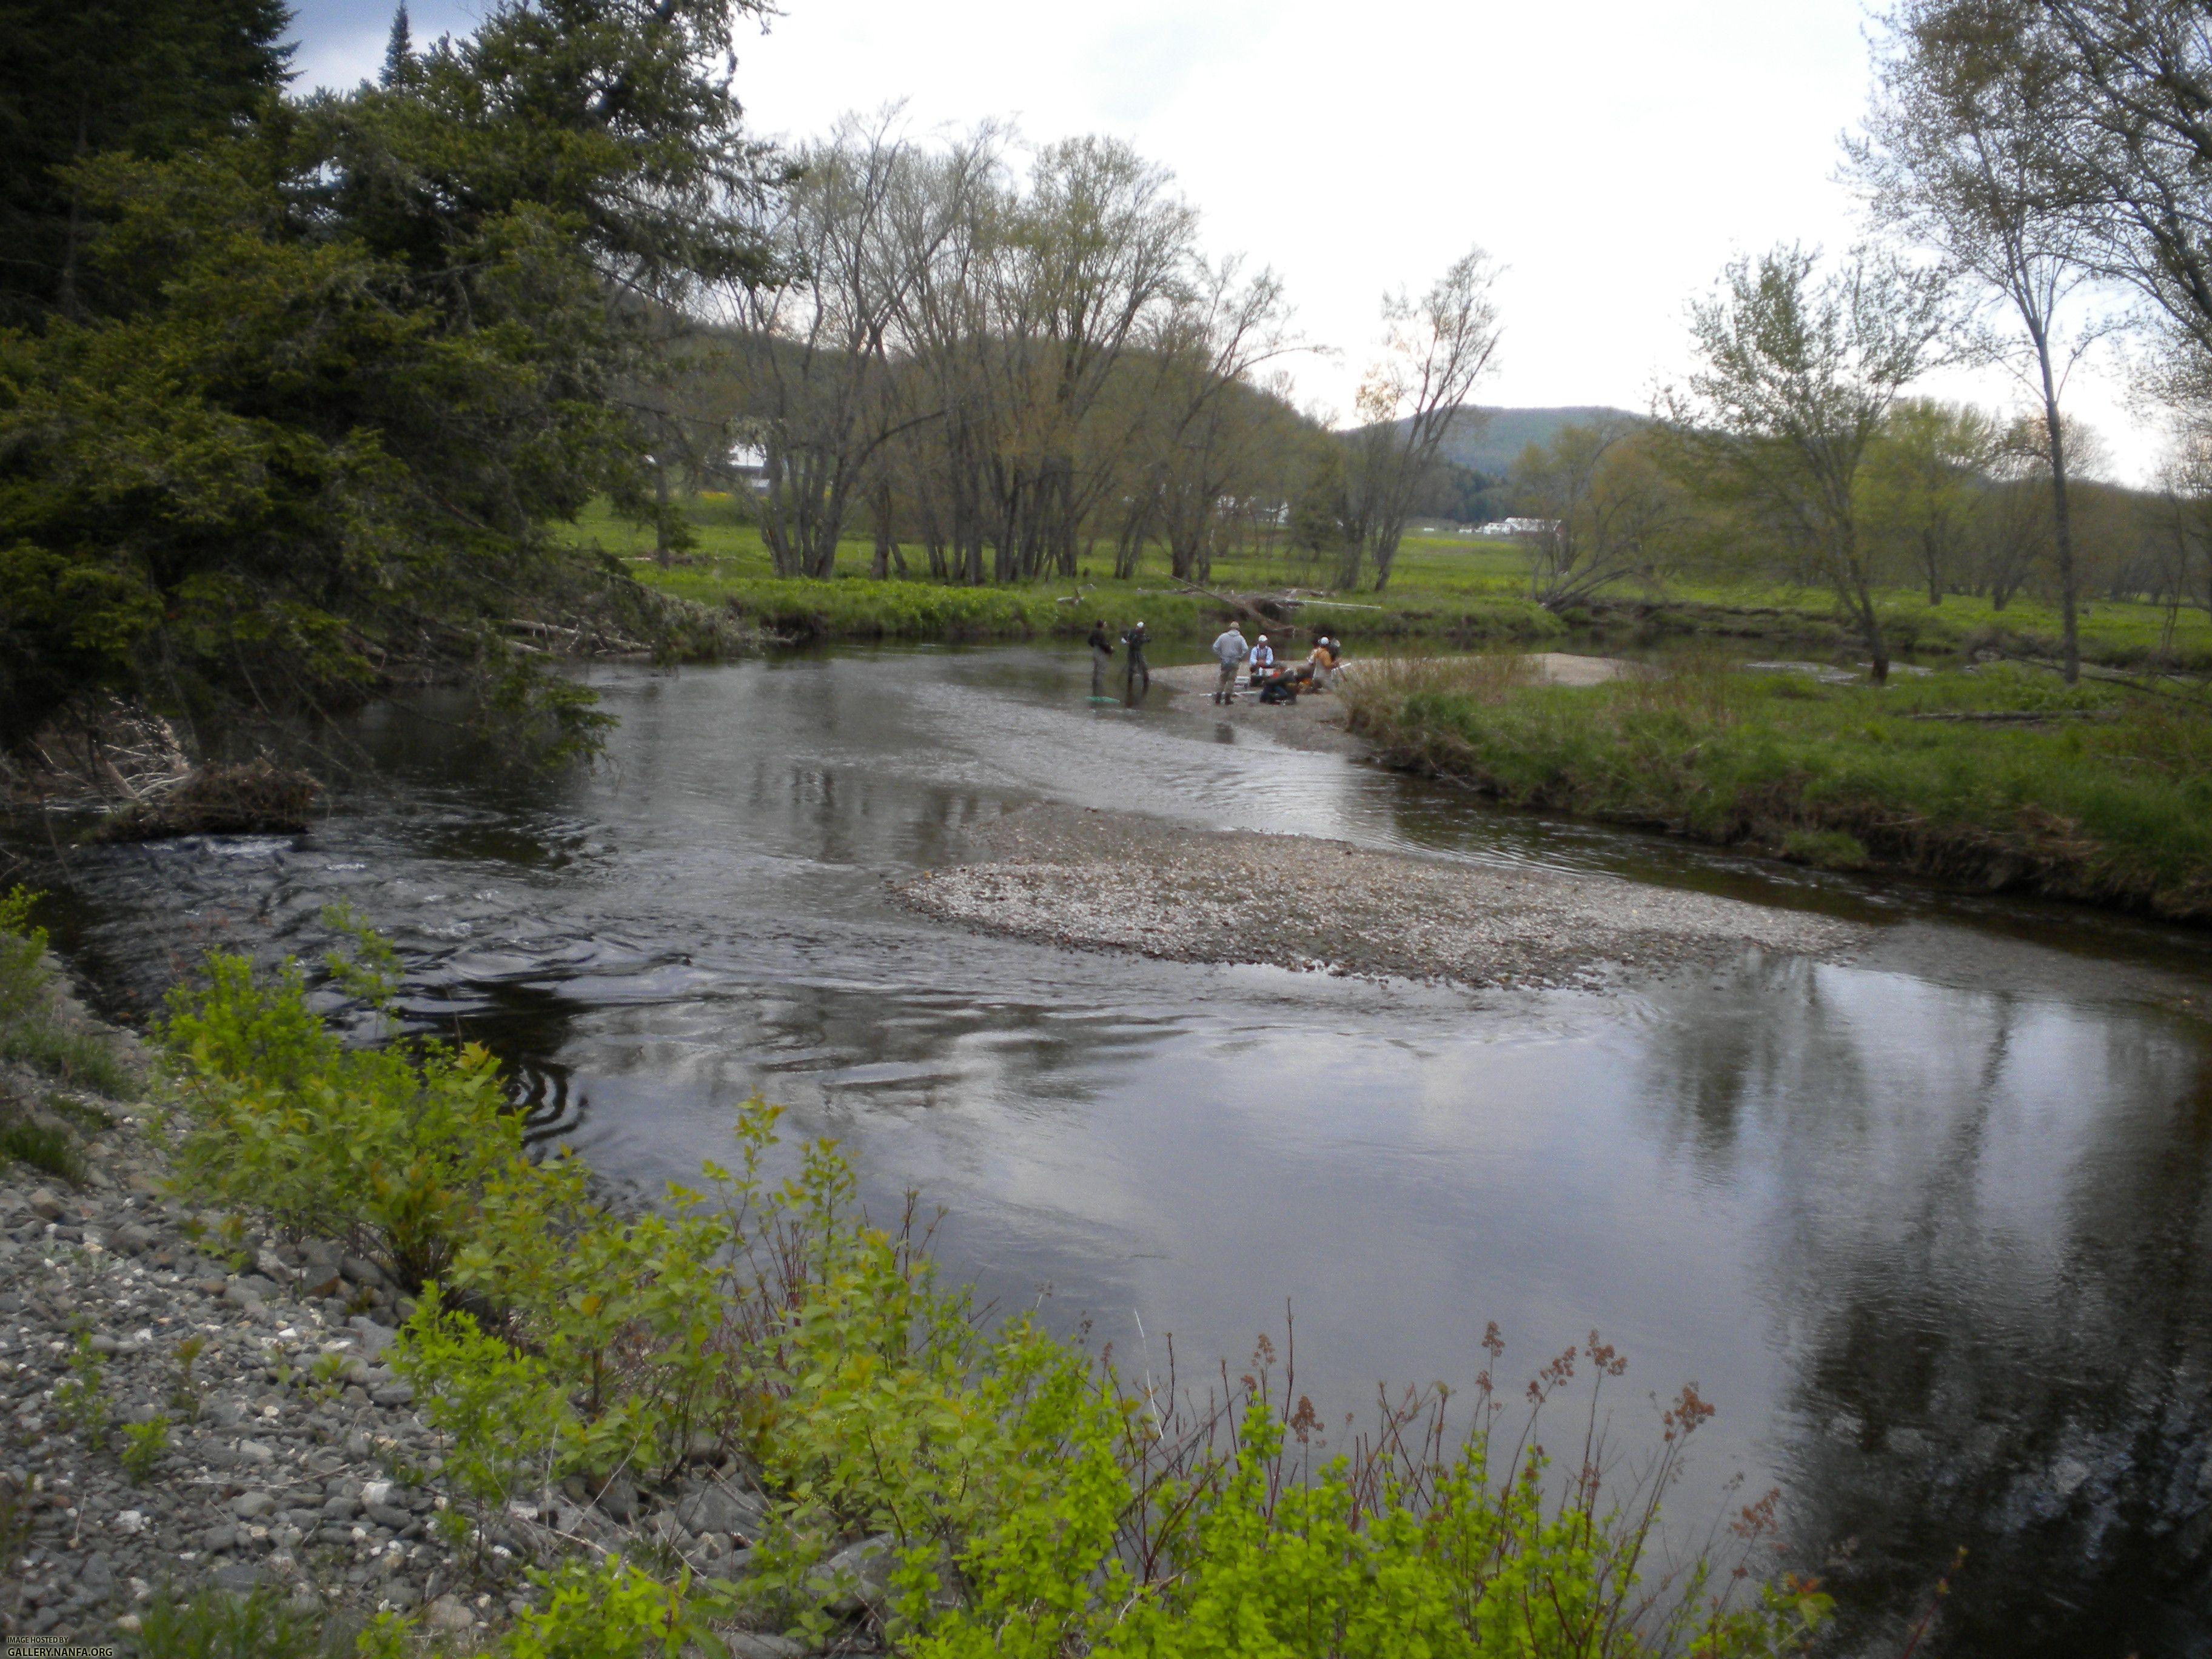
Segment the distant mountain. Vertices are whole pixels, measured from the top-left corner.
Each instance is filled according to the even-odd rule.
[[[1445,459],[1493,477],[1503,477],[1528,443],[1547,443],[1563,426],[1590,424],[1607,418],[1638,424],[1647,417],[1604,405],[1542,408],[1462,408],[1444,436],[1439,453]]]

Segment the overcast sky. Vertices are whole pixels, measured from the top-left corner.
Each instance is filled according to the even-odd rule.
[[[1506,331],[1499,373],[1478,395],[1497,404],[1647,406],[1653,386],[1683,369],[1686,307],[1733,254],[1794,239],[1841,250],[1856,237],[1854,199],[1836,180],[1839,137],[1862,113],[1870,77],[1861,0],[1594,0],[1548,7],[1481,0],[1128,0],[1112,9],[1042,4],[1033,0],[787,0],[787,15],[740,43],[739,92],[764,136],[805,137],[843,112],[902,100],[917,131],[1010,116],[1033,141],[1094,131],[1121,136],[1175,173],[1217,253],[1239,251],[1282,273],[1304,337],[1335,352],[1295,362],[1300,401],[1345,416],[1385,289],[1422,285],[1468,246],[1480,243],[1506,268],[1498,294]],[[374,72],[391,22],[386,0],[297,0],[301,83],[345,86]],[[2116,476],[2141,481],[2155,465],[2163,441],[2156,420],[2129,410],[2124,363],[2110,355],[2076,371],[2074,404],[2113,448]],[[482,8],[470,0],[417,0],[410,7],[417,40],[470,28]],[[1931,381],[1928,391],[2008,408],[2021,393],[2002,370]]]

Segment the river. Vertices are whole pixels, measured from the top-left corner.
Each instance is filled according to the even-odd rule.
[[[1795,1560],[1826,1576],[1860,1640],[1894,1644],[1960,1547],[1968,1550],[1937,1651],[1991,1656],[2212,1653],[2212,940],[2074,909],[1893,888],[1486,808],[1441,787],[1164,707],[1093,708],[1067,653],[995,650],[836,653],[668,673],[607,668],[592,677],[621,723],[598,769],[533,781],[504,774],[426,710],[380,707],[352,732],[369,765],[307,836],[197,839],[75,854],[62,941],[112,1004],[140,1006],[209,945],[319,952],[325,904],[349,900],[402,947],[410,1016],[490,1040],[513,1064],[543,1133],[566,1135],[606,1176],[647,1191],[725,1151],[732,1107],[756,1091],[789,1107],[793,1130],[841,1138],[880,1212],[912,1188],[944,1211],[940,1256],[991,1297],[1113,1342],[1125,1364],[1236,1364],[1295,1313],[1298,1387],[1332,1415],[1364,1407],[1378,1382],[1468,1381],[1486,1322],[1501,1326],[1511,1376],[1595,1329],[1629,1354],[1634,1389],[1662,1396],[1693,1380],[1718,1408],[1673,1511],[1692,1522],[1778,1485]],[[1875,945],[1844,966],[1766,957],[1606,992],[1461,991],[1058,950],[927,922],[894,902],[885,879],[958,856],[969,826],[1037,799],[1466,858],[1605,871],[1870,921]],[[1641,1393],[1614,1419],[1624,1443],[1647,1436]]]

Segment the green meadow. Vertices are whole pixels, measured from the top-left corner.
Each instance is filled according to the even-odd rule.
[[[1136,577],[1115,580],[1105,548],[1073,581],[969,588],[919,575],[872,580],[872,544],[857,538],[842,544],[834,580],[777,578],[758,532],[728,495],[696,496],[685,509],[695,544],[664,567],[654,559],[651,526],[624,520],[599,502],[558,534],[609,552],[652,587],[733,612],[793,641],[979,641],[1081,636],[1100,617],[1118,627],[1141,618],[1161,637],[1194,636],[1219,627],[1224,608],[1170,579],[1164,550],[1151,550]],[[1545,641],[1578,632],[1622,643],[1703,637],[1831,655],[1853,651],[1856,639],[1824,591],[1705,578],[1619,586],[1596,602],[1554,616],[1531,602],[1526,556],[1510,543],[1419,535],[1404,544],[1389,591],[1321,594],[1327,563],[1277,549],[1217,556],[1207,588],[1249,596],[1295,587],[1310,595],[1290,620],[1300,633],[1334,632],[1357,650],[1364,641],[1427,638],[1450,644]],[[1984,651],[2031,658],[2056,655],[2059,624],[2054,607],[2022,595],[1999,611],[1984,599],[1954,595],[1932,606],[1919,590],[1890,589],[1881,611],[1897,649],[1909,656],[1940,657]],[[2136,602],[2099,599],[2088,603],[2081,625],[2084,659],[2112,666],[2212,672],[2212,616]],[[906,548],[910,572],[927,562],[919,548]]]

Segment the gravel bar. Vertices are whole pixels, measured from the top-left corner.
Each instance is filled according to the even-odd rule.
[[[1608,877],[1480,866],[1306,837],[1197,830],[1143,817],[1041,805],[1013,811],[977,832],[973,860],[893,883],[902,901],[927,915],[1009,935],[1073,947],[1126,950],[1174,961],[1267,964],[1291,969],[1450,981],[1470,987],[1566,987],[1609,983],[1624,969],[1643,974],[1722,963],[1748,948],[1832,959],[1862,947],[1870,931],[1855,923]]]

